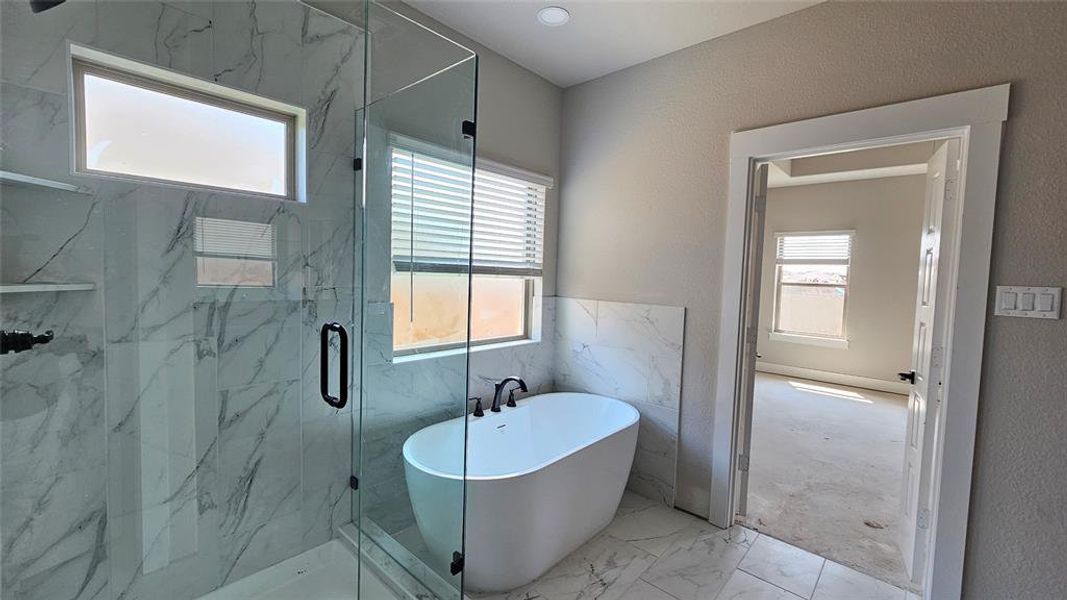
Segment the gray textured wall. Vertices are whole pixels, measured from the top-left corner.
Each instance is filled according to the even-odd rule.
[[[1006,82],[1013,83],[1010,117],[1004,134],[991,277],[995,284],[1067,285],[1067,178],[1061,146],[1067,137],[1067,4],[828,3],[689,48],[564,91],[563,180],[558,291],[567,296],[687,307],[677,504],[691,511],[707,513],[713,414],[712,391],[716,347],[730,132]],[[1063,598],[1067,586],[1067,446],[1063,437],[1067,427],[1067,320],[988,319],[964,596],[977,599]]]

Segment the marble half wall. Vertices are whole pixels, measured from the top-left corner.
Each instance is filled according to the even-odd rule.
[[[636,493],[674,505],[685,308],[613,302],[559,297],[556,301],[555,351],[553,367],[556,390],[589,392],[621,399],[635,407],[641,415],[637,449],[628,485]]]

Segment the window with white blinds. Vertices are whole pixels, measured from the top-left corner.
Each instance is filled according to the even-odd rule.
[[[847,263],[850,257],[853,233],[849,232],[833,233],[807,233],[787,234],[783,233],[777,235],[777,258],[780,263],[798,262],[807,263],[826,261]]]
[[[267,287],[274,285],[274,268],[276,260],[275,232],[272,224],[196,216],[194,224],[194,251],[197,267],[197,284],[203,286],[244,286]]]
[[[396,270],[422,272],[467,272],[468,256],[472,256],[473,273],[541,277],[543,265],[543,237],[546,186],[509,175],[479,168],[474,171],[473,244],[471,239],[470,172],[467,166],[401,148],[394,148],[391,156],[392,254]]]
[[[776,240],[775,296],[772,341],[778,335],[823,338],[845,342],[846,306],[853,237],[853,232],[777,233]]]

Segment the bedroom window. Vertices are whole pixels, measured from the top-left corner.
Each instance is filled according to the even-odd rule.
[[[846,310],[853,232],[818,232],[814,233],[776,233],[775,293],[772,337],[789,341],[800,341],[789,337],[811,338],[833,342],[846,342]]]

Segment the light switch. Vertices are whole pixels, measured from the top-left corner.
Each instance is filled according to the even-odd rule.
[[[995,315],[1004,316],[1028,317],[1050,319],[1059,319],[1062,292],[1062,288],[1021,286],[998,286],[995,298],[997,299],[994,310]]]

